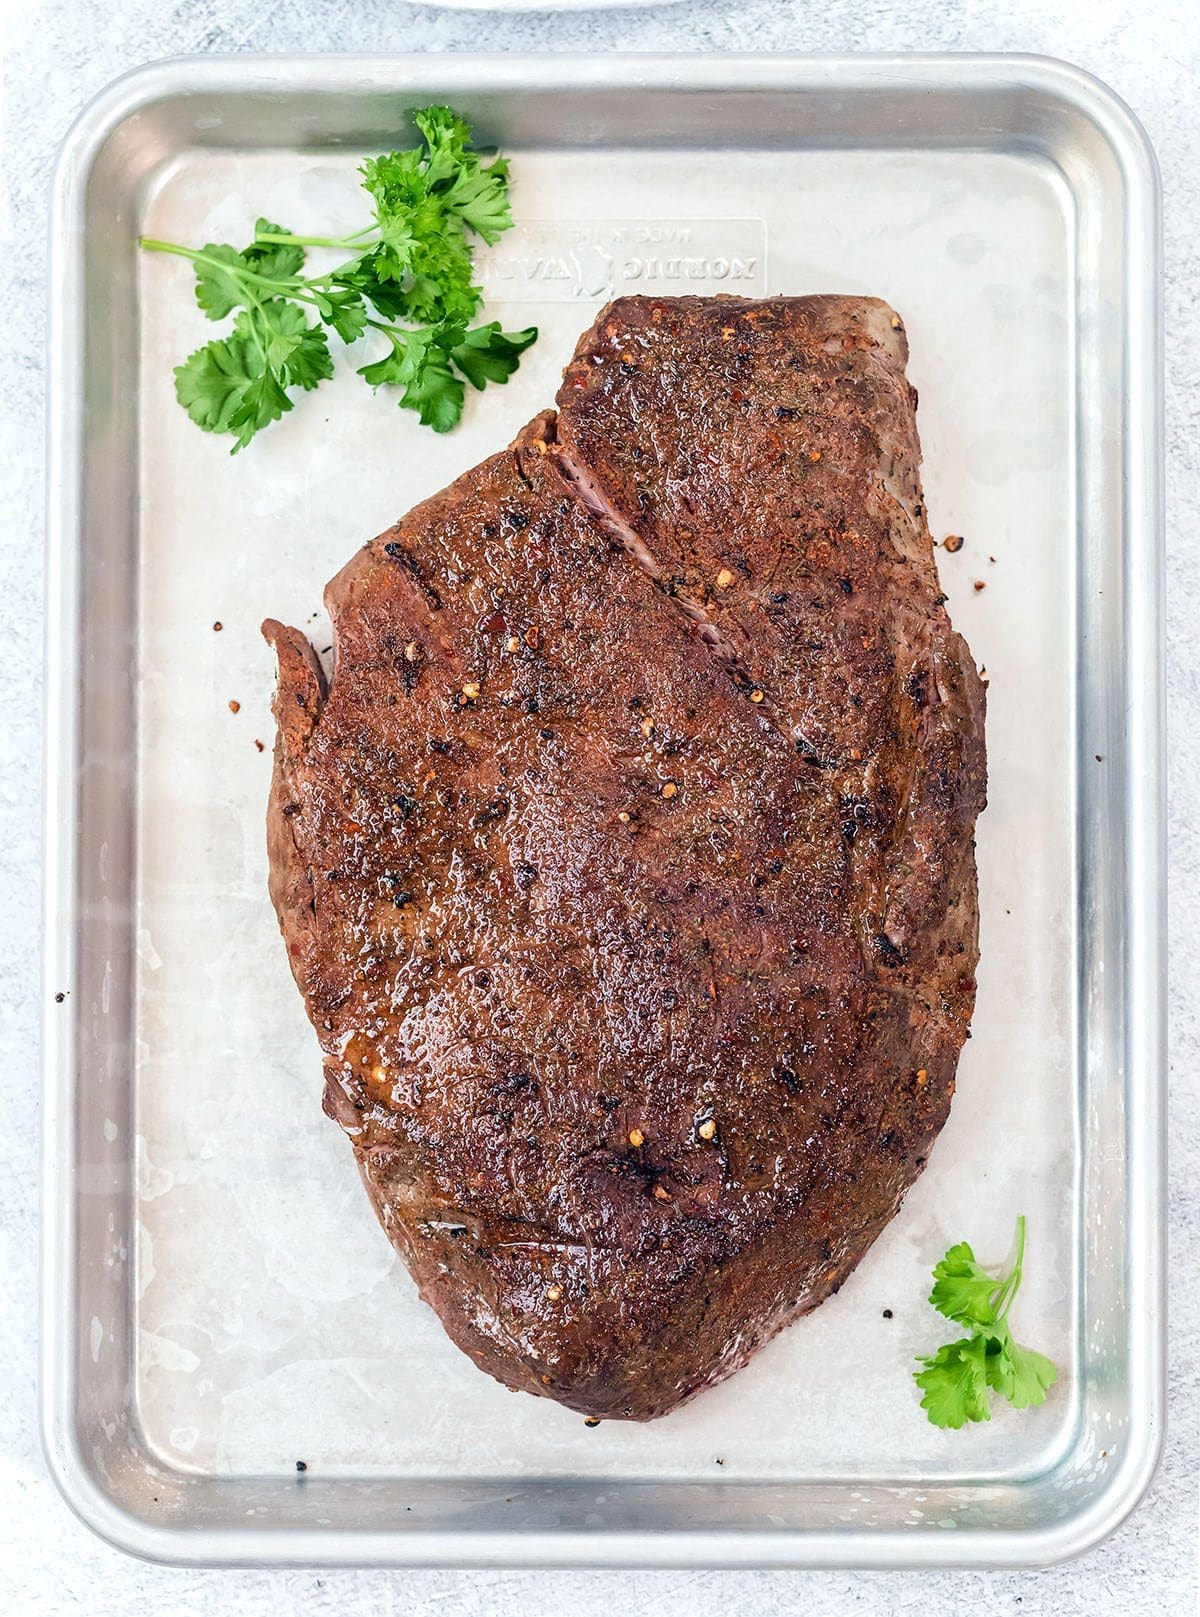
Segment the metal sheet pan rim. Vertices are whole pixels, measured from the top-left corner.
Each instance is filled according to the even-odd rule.
[[[125,75],[89,104],[66,139],[56,171],[51,231],[46,671],[42,1383],[43,1438],[51,1473],[71,1508],[109,1542],[148,1559],[174,1563],[267,1565],[824,1566],[1034,1565],[1077,1555],[1107,1534],[1134,1508],[1152,1477],[1161,1443],[1164,1371],[1164,1221],[1165,923],[1162,631],[1162,453],[1161,222],[1157,164],[1141,126],[1116,95],[1084,71],[1042,56],[938,54],[910,56],[698,55],[174,58]],[[1131,1442],[1093,1509],[1060,1523],[1026,1531],[960,1532],[950,1550],[945,1532],[707,1532],[702,1544],[687,1532],[589,1534],[261,1532],[163,1529],[130,1515],[96,1483],[81,1452],[75,1418],[77,1322],[71,1311],[76,1245],[67,1165],[74,1159],[75,1046],[70,1020],[54,1013],[53,986],[70,980],[78,915],[73,897],[76,779],[79,477],[85,429],[80,381],[83,263],[81,200],[92,159],[121,120],[153,101],[194,88],[344,90],[377,86],[492,88],[501,68],[506,88],[802,89],[818,84],[969,89],[1016,83],[1064,98],[1101,130],[1119,165],[1126,185],[1129,372],[1124,379],[1128,452],[1124,478],[1130,729],[1142,764],[1124,782],[1133,900],[1127,904],[1130,1013],[1125,1032],[1127,1066],[1138,1103],[1128,1122]]]

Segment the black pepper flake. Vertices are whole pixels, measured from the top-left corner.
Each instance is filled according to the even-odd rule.
[[[893,1312],[889,1307],[882,1310],[882,1317],[889,1320],[893,1318]]]
[[[853,584],[851,578],[843,578],[839,580],[839,587],[844,595],[848,597],[853,595]]]
[[[521,531],[528,525],[530,518],[527,512],[518,509],[509,511],[505,515],[505,519],[512,528]]]
[[[532,1087],[533,1083],[531,1075],[526,1072],[518,1072],[499,1079],[492,1087],[493,1094],[513,1095]]]
[[[474,815],[471,822],[472,826],[478,828],[504,818],[509,813],[510,803],[507,798],[497,798],[490,801]]]
[[[775,1073],[789,1093],[797,1095],[803,1092],[805,1086],[803,1080],[799,1078],[795,1071],[790,1065],[781,1063],[776,1069]]]
[[[518,886],[527,889],[537,880],[539,873],[538,866],[523,862],[517,865],[515,872],[515,879]]]
[[[64,992],[60,991],[55,993],[54,997],[55,1003],[62,1004],[65,1000],[66,996]]]
[[[306,1462],[302,1460],[297,1460],[295,1463],[295,1468],[298,1473],[304,1473],[307,1471],[308,1467]]]
[[[394,559],[403,554],[403,547],[399,544],[395,542],[387,542],[384,546],[385,554]]]
[[[296,803],[284,804],[282,811],[283,815],[289,818],[301,813],[301,806]]]
[[[883,958],[883,963],[890,968],[899,964],[903,958],[903,952],[887,935],[882,933],[876,936],[877,945]]]

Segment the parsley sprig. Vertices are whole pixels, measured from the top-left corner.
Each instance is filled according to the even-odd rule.
[[[934,1355],[918,1358],[923,1368],[913,1376],[923,1393],[921,1402],[932,1425],[960,1429],[966,1422],[990,1420],[990,1392],[995,1391],[1019,1409],[1042,1404],[1057,1373],[1050,1359],[1016,1342],[1007,1318],[1021,1283],[1027,1223],[1023,1214],[1016,1221],[1016,1254],[1011,1269],[997,1277],[981,1266],[966,1241],[951,1247],[933,1270],[934,1285],[928,1300],[942,1315],[967,1328],[968,1334],[939,1348]]]
[[[194,266],[196,303],[211,321],[234,317],[231,333],[200,348],[175,370],[177,398],[201,429],[234,437],[233,453],[245,447],[257,432],[292,409],[295,390],[310,391],[334,374],[327,332],[349,345],[373,331],[387,340],[383,355],[358,369],[369,385],[401,388],[400,403],[437,432],[447,432],[461,417],[466,383],[481,391],[489,382],[506,382],[537,335],[536,327],[505,334],[497,322],[473,325],[483,294],[473,280],[472,236],[493,244],[511,225],[508,161],[501,157],[487,163],[470,146],[471,126],[447,107],[430,107],[412,115],[425,144],[371,159],[362,166],[363,184],[375,204],[372,223],[345,236],[298,236],[260,217],[250,246],[240,250],[222,243],[197,249],[142,237],[142,248],[186,257]],[[306,248],[342,250],[347,259],[325,275],[304,275]]]

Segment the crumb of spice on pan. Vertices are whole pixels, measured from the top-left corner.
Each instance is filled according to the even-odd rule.
[[[889,1320],[893,1318],[893,1310],[886,1308],[882,1310],[882,1318]]]
[[[950,553],[956,553],[961,550],[964,544],[964,537],[956,534],[950,534],[943,541],[943,548]]]
[[[1097,763],[1103,762],[1103,755],[1094,755]]]
[[[986,588],[986,583],[981,580],[975,580],[973,587],[976,592],[980,592]]]
[[[259,753],[263,753],[265,750],[265,745],[259,738],[254,738],[254,746]]]
[[[213,622],[212,628],[214,632],[221,632],[223,628],[223,623],[218,620]]]
[[[229,711],[234,714],[237,714],[240,710],[240,702],[234,699],[230,699],[228,703]]]
[[[601,1424],[599,1417],[590,1416],[585,1418],[584,1423],[585,1427],[596,1428]]]
[[[55,992],[54,999],[56,1004],[60,1004],[64,1003],[66,996],[65,992],[61,991]]]
[[[722,1457],[715,1457],[715,1463],[719,1466],[724,1466],[726,1460]]]
[[[305,1473],[308,1469],[306,1461],[298,1460],[295,1463],[295,1468],[298,1473]]]

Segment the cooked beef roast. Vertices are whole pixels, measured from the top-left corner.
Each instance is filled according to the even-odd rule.
[[[278,738],[269,816],[271,889],[294,972],[325,1053],[325,1110],[346,1129],[379,1218],[454,1341],[495,1378],[595,1416],[652,1419],[735,1370],[780,1329],[836,1291],[899,1206],[945,1121],[974,999],[978,922],[972,827],[984,801],[983,688],[943,606],[918,477],[919,450],[901,321],[880,301],[836,296],[774,300],[630,298],[611,303],[581,340],[552,412],[359,552],[326,590],[337,638],[332,684],[300,630],[266,624],[279,656]]]

